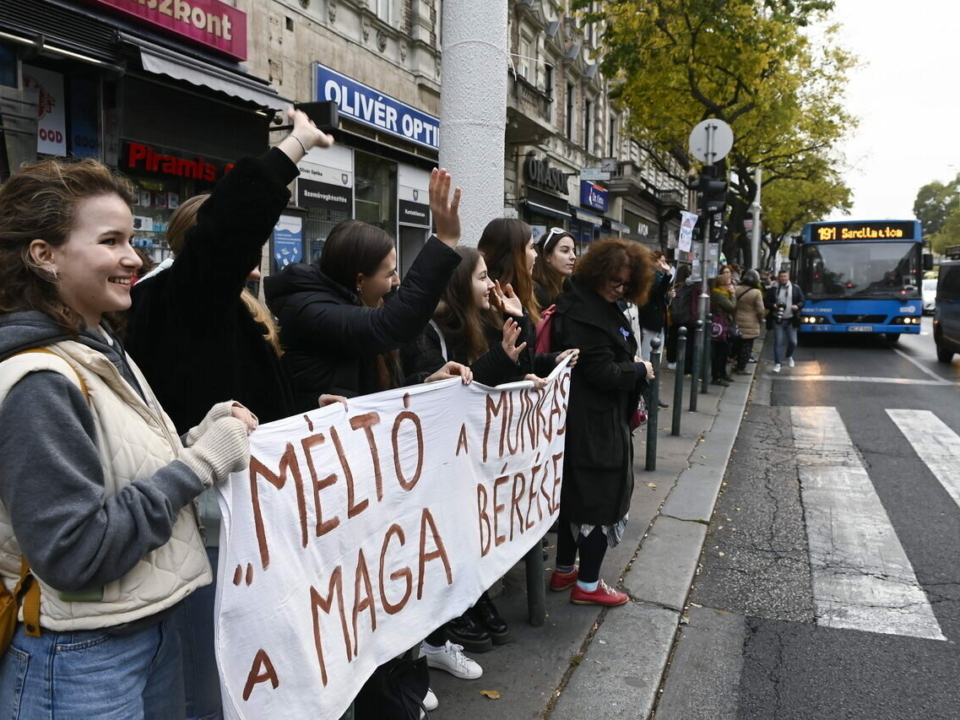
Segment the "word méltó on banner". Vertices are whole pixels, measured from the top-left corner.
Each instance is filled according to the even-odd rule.
[[[217,600],[216,642],[226,713],[231,718],[339,717],[376,667],[412,646],[449,619],[458,616],[541,539],[559,512],[569,373],[565,363],[554,372],[545,388],[534,391],[527,382],[492,389],[453,381],[413,387],[352,399],[347,410],[340,404],[260,427],[251,438],[250,470],[233,475],[220,489],[221,530]]]

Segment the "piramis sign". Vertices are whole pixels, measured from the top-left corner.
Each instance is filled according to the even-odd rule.
[[[227,718],[339,718],[376,667],[418,642],[448,619],[458,616],[541,539],[559,513],[570,370],[565,362],[553,372],[546,387],[536,391],[526,382],[493,388],[451,380],[351,399],[347,410],[341,403],[261,427],[251,435],[251,465],[218,488],[222,512],[215,637]]]

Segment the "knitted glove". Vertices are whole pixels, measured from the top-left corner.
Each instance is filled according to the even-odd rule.
[[[192,428],[183,437],[183,443],[185,447],[190,447],[203,435],[212,423],[222,418],[231,417],[234,401],[230,400],[215,405],[210,409],[199,425]]]
[[[181,451],[179,459],[191,469],[201,480],[205,487],[209,487],[215,482],[223,482],[231,472],[235,472],[245,469],[249,462],[249,443],[246,428],[242,422],[232,417],[223,417],[209,424],[205,432],[199,436],[192,446]]]

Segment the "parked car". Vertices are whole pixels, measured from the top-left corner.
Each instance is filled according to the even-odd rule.
[[[931,278],[922,280],[922,305],[923,313],[933,315],[936,304],[937,278]]]
[[[945,363],[952,362],[954,354],[960,352],[960,262],[941,263],[937,287],[933,326],[933,334],[936,345],[938,361]]]

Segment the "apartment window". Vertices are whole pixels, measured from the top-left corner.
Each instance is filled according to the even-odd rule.
[[[574,94],[575,90],[573,84],[567,82],[566,105],[566,114],[565,118],[566,128],[566,137],[570,140],[574,140],[574,124],[575,98]]]
[[[617,148],[617,116],[611,115],[609,119],[608,148],[608,157],[618,157]]]
[[[396,0],[370,0],[370,6],[374,11],[378,18],[387,23],[392,24],[399,20],[399,14],[396,10]]]
[[[593,102],[587,98],[584,103],[584,121],[583,125],[584,129],[584,140],[583,144],[586,151],[591,153],[593,150],[593,138],[592,133],[593,129],[592,124]]]
[[[535,83],[536,53],[536,47],[532,39],[524,33],[521,33],[519,48],[519,56],[517,64],[517,70],[519,75],[532,83]]]
[[[554,95],[554,68],[550,65],[544,65],[544,92],[552,99]]]

